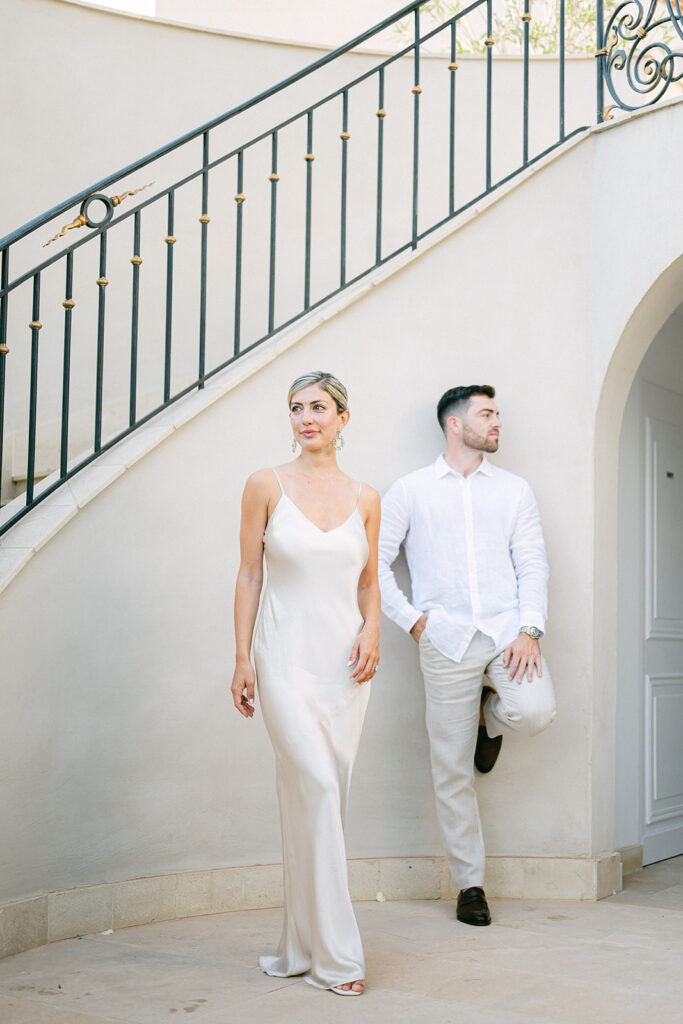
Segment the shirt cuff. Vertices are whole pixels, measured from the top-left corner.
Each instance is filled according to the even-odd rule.
[[[412,628],[423,613],[417,610],[407,601],[395,619],[397,625],[409,633]]]
[[[520,626],[533,626],[541,631],[541,636],[545,636],[545,617],[536,610],[527,608],[520,610],[519,620]]]

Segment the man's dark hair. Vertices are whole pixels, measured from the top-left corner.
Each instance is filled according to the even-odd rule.
[[[445,431],[447,419],[451,416],[461,414],[469,404],[471,398],[476,395],[482,395],[493,399],[495,395],[495,388],[488,385],[471,385],[451,388],[442,395],[437,406],[437,417],[441,428]]]

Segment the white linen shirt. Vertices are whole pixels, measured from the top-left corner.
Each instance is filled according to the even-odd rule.
[[[443,655],[456,662],[462,659],[477,629],[488,635],[500,650],[516,637],[522,624],[544,630],[547,611],[548,566],[538,508],[531,489],[525,480],[488,462],[485,456],[477,469],[465,477],[450,467],[441,455],[436,462],[397,480],[383,497],[379,545],[379,575],[383,611],[407,632],[424,613],[428,614],[426,633],[431,642]],[[403,543],[412,581],[412,604],[398,587],[391,568]]]

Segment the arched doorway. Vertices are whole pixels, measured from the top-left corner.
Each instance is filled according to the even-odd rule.
[[[683,773],[682,752],[668,762],[658,780],[645,774],[645,610],[646,567],[644,524],[640,519],[641,532],[630,548],[627,542],[628,517],[635,505],[645,510],[644,468],[639,482],[629,478],[628,448],[620,460],[623,424],[625,446],[640,442],[643,461],[646,444],[633,421],[634,411],[626,406],[641,368],[650,375],[656,369],[660,387],[664,374],[668,390],[679,396],[683,389],[680,372],[682,339],[661,341],[676,324],[683,298],[683,254],[656,278],[626,323],[604,376],[595,419],[594,650],[594,701],[592,717],[591,818],[594,849],[635,848],[630,853],[635,867],[645,839],[647,786],[659,785],[657,804],[667,790],[665,813],[673,815],[656,823],[663,832],[674,827],[675,790]],[[629,660],[623,647],[625,632],[622,610],[628,601],[635,628],[630,641],[639,649]],[[663,352],[666,347],[679,358],[664,371]],[[678,672],[682,672],[683,643],[678,648]],[[659,655],[666,638],[657,638],[656,649]],[[655,860],[660,853],[651,849],[645,855]],[[681,708],[676,695],[675,714]],[[659,667],[652,674],[666,674]]]
[[[683,302],[683,254],[659,273],[629,318],[620,338],[614,347],[602,384],[595,419],[595,458],[594,611],[592,744],[591,814],[593,845],[596,850],[636,848],[630,852],[634,867],[642,850],[645,794],[644,738],[641,745],[626,729],[622,716],[622,705],[629,686],[644,685],[643,660],[624,669],[624,660],[616,650],[624,635],[619,622],[625,589],[620,603],[620,559],[616,544],[626,496],[627,503],[633,503],[633,489],[620,488],[620,453],[624,415],[631,390],[649,348]],[[644,737],[644,696],[642,689],[639,713],[640,738]],[[645,586],[644,567],[632,596],[637,601]],[[672,373],[669,390],[683,390]],[[644,611],[638,623],[642,636]],[[643,551],[643,536],[637,543]],[[633,696],[635,707],[639,697]]]
[[[644,865],[683,853],[683,298],[655,335],[636,372],[624,410],[619,449],[618,527],[615,847],[641,847]]]

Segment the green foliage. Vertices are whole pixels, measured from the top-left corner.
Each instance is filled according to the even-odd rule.
[[[565,0],[565,54],[570,55],[593,55],[596,43],[596,10],[594,0]],[[529,52],[534,55],[559,53],[560,39],[560,0],[537,0],[530,8],[532,18],[529,24]],[[493,35],[498,53],[519,54],[523,49],[525,23],[520,19],[525,5],[519,0],[502,0],[493,16]],[[458,54],[483,54],[486,50],[486,7],[482,6],[457,21],[456,46]],[[467,5],[458,0],[431,0],[422,7],[422,14],[436,24],[441,24],[462,11]],[[397,24],[396,33],[404,42],[412,41],[413,21],[407,20]],[[604,0],[605,21],[617,5],[617,0]],[[448,49],[445,37],[442,49]]]

